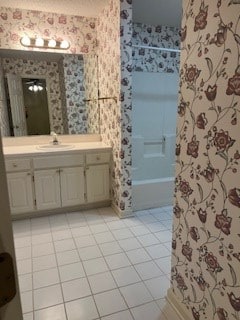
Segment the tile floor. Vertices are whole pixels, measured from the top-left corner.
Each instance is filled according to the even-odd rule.
[[[111,208],[102,208],[81,212],[69,213],[23,220],[13,222],[13,226],[17,260],[18,272],[24,320],[124,320],[166,320],[163,310],[165,303],[164,297],[169,286],[172,207],[165,207],[137,212],[135,217],[120,220],[114,213]],[[170,320],[174,320],[173,315]]]

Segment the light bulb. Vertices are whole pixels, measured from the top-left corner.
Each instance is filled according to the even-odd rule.
[[[60,48],[65,49],[69,48],[69,42],[67,40],[63,40],[60,45]]]
[[[56,47],[56,41],[54,39],[50,39],[52,40],[49,40],[48,44],[48,48],[49,47],[53,48]]]
[[[44,40],[41,38],[36,38],[35,43],[36,46],[41,47],[44,45]]]
[[[22,45],[27,46],[29,46],[31,41],[30,42],[30,38],[27,36],[25,36],[21,38],[21,41]]]

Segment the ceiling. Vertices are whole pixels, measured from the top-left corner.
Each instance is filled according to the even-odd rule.
[[[101,10],[109,0],[1,0],[1,6],[33,10],[45,11],[46,12],[64,13],[70,15],[75,15],[93,17],[98,16]],[[181,17],[181,6],[182,0],[133,0],[133,22],[141,22],[146,24],[159,25],[159,24],[164,25],[180,27]]]
[[[75,15],[82,16],[93,17],[98,15],[103,7],[108,1],[106,0],[1,0],[1,6],[6,7],[18,8],[31,10],[35,10],[47,12],[53,12],[61,14]]]
[[[133,0],[133,22],[139,22],[147,24],[158,25],[164,25],[171,26],[180,27],[181,23],[182,7],[182,0]]]

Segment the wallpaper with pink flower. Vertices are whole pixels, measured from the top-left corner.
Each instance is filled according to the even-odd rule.
[[[109,0],[107,4],[99,16],[97,28],[99,48],[98,52],[99,78],[99,97],[111,97],[115,99],[104,100],[100,100],[99,104],[100,108],[100,131],[103,141],[111,145],[113,149],[112,188],[113,203],[118,209],[120,213],[125,216],[131,213],[131,116],[131,87],[132,53],[131,43],[132,33],[132,0]],[[120,47],[121,49],[121,58],[120,55]]]
[[[70,42],[70,48],[63,52],[78,54],[81,53],[88,53],[94,51],[96,46],[96,19],[87,17],[77,16],[73,16],[62,14],[51,13],[19,9],[1,7],[0,14],[0,47],[6,49],[29,50],[29,49],[22,46],[20,42],[21,37],[26,35],[33,38],[38,37],[49,39],[54,39],[59,41],[66,40]],[[44,49],[44,51],[57,51],[62,52],[63,50]],[[36,51],[43,51],[38,49],[33,49]]]
[[[140,72],[163,72],[170,73],[179,72],[180,54],[176,52],[159,51],[150,49],[142,48],[137,48],[133,46],[133,70]],[[180,41],[179,28],[160,25],[155,26],[138,23],[133,23],[133,32],[132,41],[133,45],[141,45],[146,46],[168,48],[175,49],[179,49]]]
[[[240,8],[239,1],[183,0],[183,15],[181,35],[182,46],[180,76],[180,92],[178,110],[175,193],[174,219],[172,249],[172,288],[178,300],[189,309],[192,319],[199,320],[229,320],[240,319],[240,212],[240,65],[240,20],[239,16]]]

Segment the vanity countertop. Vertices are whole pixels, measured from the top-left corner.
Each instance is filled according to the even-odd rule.
[[[60,149],[62,148],[51,150],[47,149],[43,150],[39,149],[39,145],[30,145],[10,146],[6,146],[3,148],[3,152],[5,156],[10,157],[23,156],[50,155],[70,154],[79,152],[80,151],[98,151],[96,152],[102,151],[106,151],[111,150],[111,147],[100,141],[96,141],[92,142],[66,143],[71,146],[71,148],[65,149]]]

